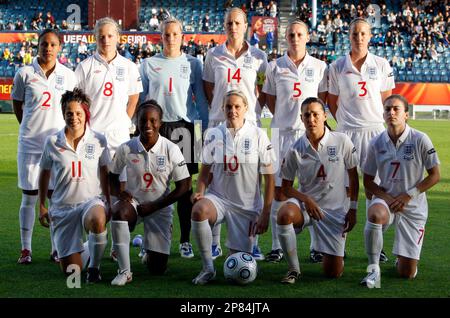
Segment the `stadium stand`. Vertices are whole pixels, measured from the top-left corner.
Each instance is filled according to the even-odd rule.
[[[311,43],[307,46],[310,54],[329,63],[349,52],[350,44],[348,35],[349,23],[354,17],[373,18],[379,9],[380,21],[373,29],[374,36],[371,42],[370,51],[389,60],[394,70],[397,82],[448,82],[450,65],[449,39],[450,29],[450,6],[447,1],[425,0],[403,2],[398,0],[377,1],[378,7],[371,5],[369,0],[361,1],[346,1],[327,0],[318,2],[318,25],[311,29]],[[159,29],[151,27],[150,20],[154,17],[158,23],[168,15],[172,15],[183,21],[185,33],[223,34],[223,19],[226,8],[231,5],[243,8],[247,13],[249,20],[252,16],[271,15],[271,6],[275,5],[275,13],[285,1],[205,0],[188,1],[170,0],[142,0],[139,14],[138,31],[154,34]],[[0,33],[37,31],[47,27],[55,27],[64,32],[63,21],[67,14],[66,9],[69,4],[76,3],[81,7],[81,25],[87,26],[87,1],[60,0],[38,1],[25,0],[20,2],[12,1],[3,1],[0,5]],[[21,66],[32,61],[27,54],[36,55],[36,40],[16,43],[0,43],[0,77],[13,77],[16,70]],[[63,63],[74,69],[78,63],[95,51],[95,43],[88,43],[84,53],[80,53],[79,47],[81,43],[65,43],[62,50],[64,54]],[[141,60],[156,53],[161,49],[159,45],[147,44],[142,45],[126,44],[120,47],[120,53],[139,64]],[[208,48],[215,45],[214,41],[201,44],[187,40],[183,47],[186,53],[196,56],[204,56]],[[297,1],[297,11],[290,15],[311,23],[311,7],[308,1]],[[280,45],[278,49],[268,53],[270,59],[280,56]],[[51,18],[47,18],[47,14],[54,18],[54,24]]]

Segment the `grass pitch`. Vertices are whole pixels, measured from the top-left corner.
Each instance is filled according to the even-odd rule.
[[[217,279],[214,283],[204,286],[193,286],[190,281],[201,270],[201,262],[197,248],[194,243],[195,258],[187,260],[183,259],[178,254],[179,231],[178,218],[175,213],[173,241],[167,274],[160,277],[150,276],[138,257],[138,249],[131,247],[131,257],[134,279],[132,283],[120,288],[110,286],[110,282],[115,276],[118,267],[105,254],[102,264],[103,281],[95,285],[86,285],[83,281],[79,289],[71,289],[66,286],[66,281],[58,266],[49,262],[50,243],[48,229],[41,227],[36,216],[36,221],[33,236],[33,264],[26,266],[16,264],[20,249],[20,244],[18,210],[20,205],[21,195],[17,185],[17,175],[16,160],[18,124],[13,114],[0,114],[0,136],[1,140],[0,163],[0,211],[2,218],[0,222],[0,297],[89,298],[105,297],[136,298],[208,298],[212,297],[229,298],[304,298],[349,298],[360,297],[364,298],[393,297],[450,297],[450,259],[449,236],[450,213],[449,195],[450,174],[449,170],[450,154],[448,143],[449,121],[410,121],[410,125],[427,133],[433,141],[441,162],[441,182],[428,192],[429,216],[425,234],[418,276],[414,281],[404,280],[397,277],[393,264],[395,258],[391,253],[393,241],[393,228],[389,229],[385,235],[384,248],[389,258],[388,263],[382,265],[382,288],[377,290],[369,290],[358,285],[359,281],[364,277],[367,260],[364,250],[363,231],[365,219],[365,201],[361,190],[359,200],[358,223],[348,237],[346,251],[345,271],[341,279],[327,279],[322,276],[321,265],[308,263],[309,245],[309,235],[306,231],[298,236],[299,255],[303,277],[298,283],[290,286],[279,284],[280,280],[288,268],[284,260],[278,264],[259,262],[259,275],[253,284],[244,287],[229,285],[223,277],[223,268],[224,256],[216,260]],[[269,232],[259,237],[259,243],[264,252],[269,252],[271,245],[271,236]],[[143,233],[142,224],[131,234]],[[225,225],[222,229],[222,247],[226,230]],[[267,128],[269,121],[265,120],[264,123]]]

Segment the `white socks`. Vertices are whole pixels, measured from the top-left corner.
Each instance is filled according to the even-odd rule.
[[[379,265],[379,259],[383,245],[383,238],[382,225],[373,223],[367,221],[365,227],[364,231],[365,243],[366,252],[368,256],[368,260],[369,264],[374,264]]]
[[[88,242],[90,257],[89,268],[99,268],[100,266],[101,259],[104,253],[107,243],[107,233],[106,229],[103,233],[97,234],[90,232],[88,236]]]
[[[89,252],[89,242],[87,241],[83,243],[83,246],[84,250],[81,254],[82,262],[82,270],[86,268],[88,264],[90,255]]]
[[[221,228],[221,224],[216,224],[218,225],[213,226],[212,231],[212,245],[221,246],[220,242]]]
[[[20,230],[22,249],[26,249],[31,251],[31,245],[33,229],[35,221],[35,207],[38,197],[37,195],[28,195],[22,193],[22,199],[20,208],[19,212]]]
[[[271,229],[272,235],[272,250],[282,249],[278,238],[277,223],[277,215],[278,211],[282,204],[283,204],[287,201],[280,201],[274,200],[272,203],[270,218]]]
[[[130,234],[129,230],[128,221],[111,221],[112,240],[114,245],[115,252],[116,250],[119,269],[121,272],[125,270],[130,272],[130,249],[129,245],[130,239]]]
[[[199,222],[191,220],[191,226],[192,234],[196,240],[197,245],[202,259],[203,270],[207,271],[212,272],[214,271],[214,267],[211,253],[212,237],[212,232],[208,220],[201,221]]]
[[[300,272],[300,267],[298,258],[297,249],[296,234],[292,223],[287,225],[278,225],[278,235],[279,241],[284,252],[287,262],[288,262],[289,270],[295,270]]]

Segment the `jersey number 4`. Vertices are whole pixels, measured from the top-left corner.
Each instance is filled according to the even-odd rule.
[[[322,178],[323,182],[324,181],[326,180],[326,176],[327,176],[325,172],[324,166],[322,165],[321,165],[317,173],[317,177],[316,175],[317,178]]]

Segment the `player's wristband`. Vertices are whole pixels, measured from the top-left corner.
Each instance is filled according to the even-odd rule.
[[[358,206],[358,202],[356,201],[350,201],[350,209],[352,209],[357,210]]]
[[[416,188],[418,187],[414,187],[410,189],[406,192],[412,199],[417,197],[420,193],[420,191]]]

